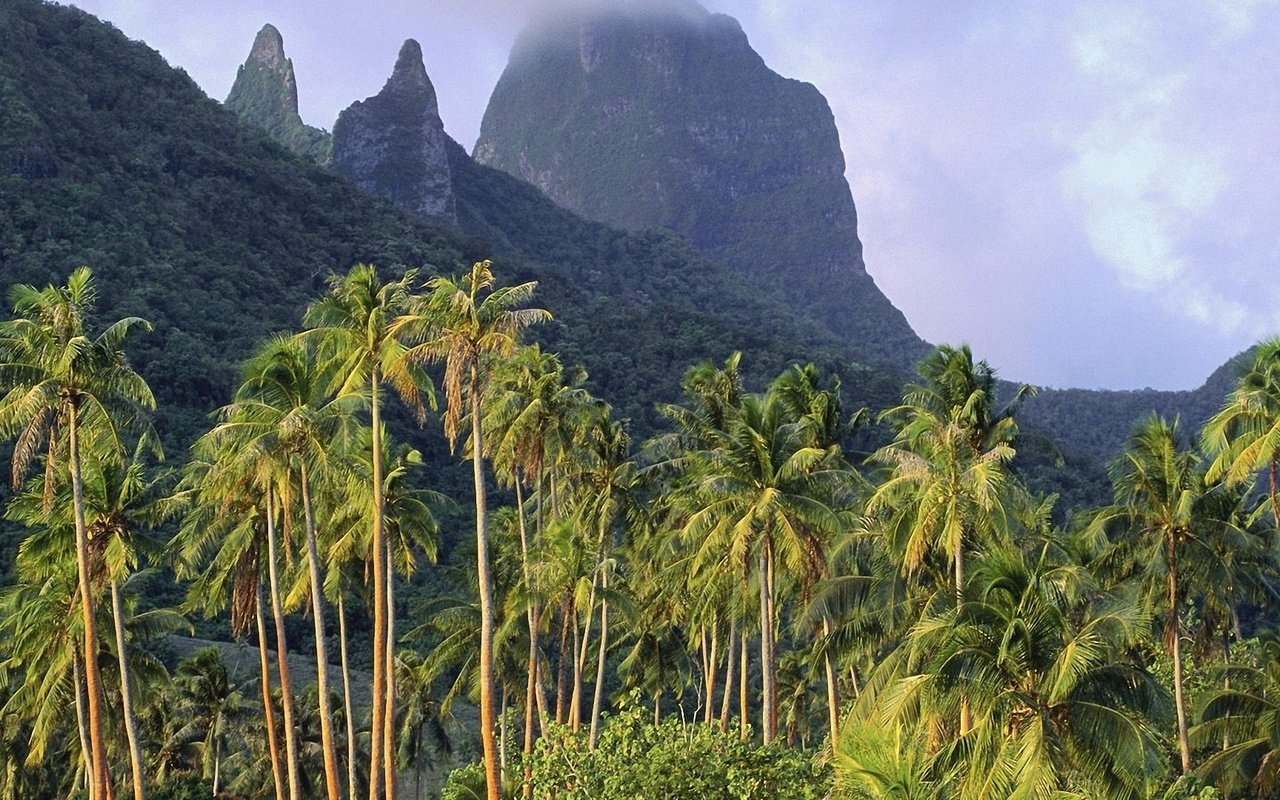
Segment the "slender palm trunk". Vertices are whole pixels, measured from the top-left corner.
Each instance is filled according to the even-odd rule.
[[[726,676],[719,716],[720,730],[724,734],[727,730],[735,677],[737,620],[731,619],[729,639],[726,652]]]
[[[306,543],[315,643],[318,698],[326,792],[329,800],[339,800],[341,795],[329,692],[327,651],[322,596],[322,582],[319,560],[316,529],[308,470],[304,461],[300,467],[301,488],[306,528]]]
[[[957,550],[954,559],[954,590],[956,599],[957,611],[963,603],[963,595],[965,583],[964,558],[963,548]],[[972,725],[970,704],[967,697],[962,697],[960,712],[960,734],[964,737],[970,730]]]
[[[589,649],[597,590],[603,568],[603,556],[604,531],[601,531],[598,538],[596,556],[588,602],[585,622],[580,647],[576,647],[574,669],[573,697],[571,706],[572,730],[576,733],[580,728],[582,713],[582,694],[587,655]]]
[[[504,784],[507,776],[508,754],[507,744],[508,738],[508,722],[507,718],[508,698],[507,688],[504,682],[500,694],[499,733],[499,773],[500,779]]]
[[[493,660],[495,617],[492,577],[490,571],[487,530],[487,506],[483,472],[483,444],[481,424],[479,377],[474,366],[471,375],[470,389],[472,426],[473,472],[475,491],[477,566],[481,611],[481,646],[479,663],[480,679],[480,719],[482,746],[485,764],[487,800],[500,800],[500,785],[494,728],[495,724]]]
[[[355,760],[356,756],[355,725],[352,703],[347,631],[344,598],[340,592],[337,604],[339,624],[340,656],[342,669],[344,713],[347,732],[347,762],[348,796],[351,800],[355,800],[357,794]]]
[[[267,498],[268,578],[276,640],[277,666],[280,678],[282,711],[285,730],[286,759],[290,800],[299,800],[301,787],[298,759],[297,728],[295,718],[290,675],[287,654],[287,641],[280,592],[273,495],[269,489]]]
[[[215,733],[214,737],[215,741],[214,766],[213,771],[212,794],[215,798],[218,796],[220,788],[220,773],[221,759],[222,741],[221,737]]]
[[[831,638],[833,627],[829,616],[824,615],[822,630],[822,634],[825,640],[824,653],[824,660],[826,675],[829,722],[829,736],[832,748],[834,754],[838,737],[840,704],[838,684],[837,669],[832,650]]]
[[[570,595],[566,594],[561,600],[561,629],[557,681],[557,697],[555,717],[557,724],[564,724],[568,715],[568,674],[569,666],[572,655],[569,650],[570,627],[573,621],[572,617],[573,613]]]
[[[398,789],[398,774],[396,768],[397,755],[395,721],[396,685],[396,657],[395,653],[396,639],[394,590],[395,586],[395,569],[391,554],[391,546],[388,540],[386,555],[387,628],[386,679],[386,698],[383,725],[386,800],[394,800]]]
[[[370,556],[373,563],[373,662],[370,743],[369,800],[382,800],[385,796],[383,783],[385,774],[384,759],[389,758],[384,752],[385,745],[384,720],[387,689],[387,583],[383,518],[383,487],[382,438],[379,397],[381,374],[375,366],[370,376],[373,510]]]
[[[773,592],[773,564],[771,543],[766,539],[763,546],[760,561],[761,642],[762,700],[762,742],[767,745],[777,737],[778,701],[777,686],[774,601]]]
[[[575,608],[572,613],[572,634],[573,652],[572,656],[573,686],[568,714],[568,722],[572,731],[576,733],[580,726],[580,718],[578,700],[581,680],[580,665],[576,654],[580,651],[581,636],[577,612]]]
[[[740,642],[740,660],[739,705],[740,721],[739,719],[740,739],[744,741],[748,739],[749,727],[749,694],[748,679],[749,657],[749,643],[747,634],[744,627]]]
[[[1181,771],[1185,774],[1191,771],[1191,763],[1183,688],[1181,640],[1179,613],[1179,578],[1174,533],[1167,536],[1167,552],[1169,567],[1168,589],[1169,615],[1168,628],[1171,632],[1172,638],[1171,644],[1174,673],[1173,677]]]
[[[595,750],[598,739],[599,729],[603,698],[608,637],[608,603],[607,598],[602,598],[601,609],[600,639],[597,658],[597,664],[589,739],[589,750]],[[608,583],[608,577],[607,570],[602,570],[602,587],[607,593]]]
[[[145,779],[141,747],[136,726],[131,676],[129,667],[123,619],[124,613],[118,582],[112,579],[110,586],[114,626],[120,675],[122,709],[126,734],[130,755],[130,763],[133,786],[133,793],[135,800],[145,800]]]
[[[549,717],[543,682],[541,678],[542,659],[538,657],[535,663],[535,679],[534,686],[538,709],[540,731],[545,732]],[[542,467],[539,465],[536,492],[536,520],[534,546],[535,551],[540,548],[542,539],[543,519],[543,482]],[[539,601],[540,593],[540,586],[536,586],[535,600],[537,612],[534,622],[534,632],[540,639],[540,631],[544,610]]]
[[[72,484],[78,579],[84,630],[83,654],[88,712],[88,723],[92,771],[92,796],[97,800],[114,800],[114,791],[109,770],[103,735],[101,678],[97,659],[98,643],[93,595],[91,589],[87,530],[79,451],[78,410],[73,401],[69,414],[69,455]]]
[[[707,649],[705,674],[706,696],[704,712],[704,724],[710,726],[713,720],[715,691],[718,668],[718,639],[714,624],[709,630],[709,645]]]
[[[75,705],[77,720],[77,727],[81,750],[84,783],[90,799],[93,800],[92,787],[90,782],[93,771],[85,710],[84,691],[80,668],[80,662],[73,657],[72,663],[75,692]]]
[[[266,732],[270,763],[276,800],[285,800],[284,778],[280,765],[278,737],[271,696],[271,684],[266,629],[262,604],[261,588],[260,583],[255,592],[255,620],[258,642],[260,676]]]
[[[534,742],[534,717],[537,691],[538,613],[535,588],[532,583],[529,549],[521,476],[517,471],[515,483],[518,522],[525,589],[531,599],[526,613],[529,632],[529,651],[527,663],[526,688],[524,703],[524,735],[522,751],[525,756],[522,783],[522,796],[528,800],[532,797],[532,762],[528,757],[532,755]]]

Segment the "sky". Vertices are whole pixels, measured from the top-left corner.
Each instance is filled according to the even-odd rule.
[[[1280,332],[1280,47],[1280,0],[1181,0],[1170,2],[955,3],[948,0],[702,0],[704,7],[737,18],[755,48],[775,72],[812,83],[829,99],[839,129],[869,273],[922,337],[932,342],[967,342],[1005,377],[1054,387],[1192,389],[1220,364],[1261,338]],[[78,5],[157,49],[216,99],[224,99],[258,29],[269,21],[279,28],[298,77],[301,116],[309,123],[329,130],[341,109],[380,90],[406,37],[420,41],[447,131],[469,149],[476,139],[485,106],[520,28],[555,0],[310,0],[179,2],[172,0],[75,0]]]

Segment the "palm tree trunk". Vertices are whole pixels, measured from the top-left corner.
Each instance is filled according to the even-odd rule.
[[[507,688],[504,681],[500,694],[499,734],[499,770],[500,780],[505,783],[507,774],[508,756],[507,742],[508,738],[508,725],[507,717],[508,697]]]
[[[580,727],[580,708],[579,704],[581,687],[581,664],[577,655],[581,647],[582,638],[576,608],[572,613],[572,628],[573,640],[572,668],[573,676],[571,697],[568,714],[568,721],[572,731],[576,733]]]
[[[772,576],[772,555],[770,543],[766,540],[763,545],[760,561],[761,646],[762,692],[762,743],[768,745],[776,738],[777,728],[776,655]]]
[[[1179,595],[1178,572],[1174,534],[1167,537],[1167,553],[1169,566],[1168,597],[1170,611],[1168,625],[1172,640],[1171,645],[1174,673],[1173,678],[1178,731],[1178,740],[1182,773],[1185,774],[1191,771],[1191,763],[1183,689],[1181,638],[1178,602]]]
[[[479,663],[480,679],[480,726],[485,765],[487,800],[500,800],[500,786],[494,728],[495,724],[493,658],[495,615],[492,578],[490,571],[487,530],[487,507],[483,471],[483,444],[481,424],[479,376],[473,366],[470,381],[472,422],[473,473],[475,491],[477,566],[481,611],[481,646]]]
[[[387,584],[383,514],[383,464],[381,418],[379,391],[382,380],[379,370],[375,366],[370,377],[371,436],[373,511],[370,557],[373,564],[373,650],[370,743],[369,800],[382,800],[385,796],[383,781],[385,774],[385,761],[388,757],[384,752],[385,744],[384,719],[387,690],[387,644],[388,640],[387,609]]]
[[[126,734],[130,755],[130,763],[133,786],[133,793],[135,800],[145,800],[145,780],[140,742],[138,736],[134,711],[134,700],[125,637],[122,602],[117,581],[111,580],[110,586],[115,635],[120,676],[122,709]]]
[[[522,784],[522,795],[527,800],[532,797],[532,763],[528,757],[532,755],[534,742],[534,717],[537,689],[536,682],[537,678],[538,614],[536,594],[532,581],[527,530],[522,487],[522,477],[517,470],[515,482],[518,524],[521,548],[522,568],[526,591],[531,599],[526,613],[529,632],[529,651],[527,663],[526,688],[524,704],[524,735],[522,752],[525,756]]]
[[[387,633],[386,674],[386,698],[383,725],[385,777],[384,775],[386,800],[394,800],[398,789],[398,774],[396,768],[396,760],[398,753],[395,740],[396,666],[395,648],[396,644],[395,607],[394,600],[395,578],[395,568],[391,556],[391,546],[388,540],[386,555]]]
[[[569,651],[569,642],[570,626],[572,622],[572,608],[570,595],[566,594],[561,600],[561,630],[557,677],[557,697],[555,717],[557,724],[564,724],[567,719],[568,711],[568,672],[570,660],[572,656]]]
[[[737,619],[731,619],[730,633],[726,653],[726,676],[719,716],[720,728],[721,733],[725,733],[727,729],[735,675],[737,623]]]
[[[749,727],[749,692],[748,681],[749,653],[749,643],[745,626],[740,639],[740,657],[741,663],[739,687],[740,739],[746,741],[748,737]]]
[[[340,592],[337,604],[339,624],[340,654],[342,670],[344,701],[344,711],[347,733],[347,761],[348,795],[349,800],[356,800],[357,795],[355,762],[356,756],[355,724],[352,704],[347,631],[345,615],[345,604],[343,596]]]
[[[222,741],[221,736],[215,733],[214,737],[215,741],[214,767],[213,771],[212,794],[215,798],[218,796],[220,787],[220,772]]]
[[[75,689],[75,705],[77,720],[77,727],[81,749],[85,787],[89,794],[89,799],[93,800],[91,780],[93,772],[85,709],[83,682],[81,678],[80,662],[72,657],[73,678]]]
[[[101,678],[97,658],[99,649],[89,567],[88,540],[79,450],[78,409],[73,400],[69,412],[69,456],[72,485],[78,580],[83,621],[83,653],[88,711],[88,725],[93,779],[91,796],[98,800],[113,800],[114,796],[103,737]]]
[[[833,625],[829,616],[824,614],[822,632],[825,641],[824,654],[827,688],[829,723],[829,736],[834,755],[838,736],[840,703],[838,686],[837,667],[833,656],[831,638]]]
[[[304,509],[306,532],[306,542],[315,643],[318,700],[327,800],[339,800],[341,796],[329,693],[327,647],[325,637],[324,611],[322,601],[322,581],[319,562],[316,529],[308,470],[304,460],[300,466],[301,491]]]
[[[1280,526],[1280,474],[1280,462],[1274,457],[1269,464],[1269,488],[1268,490],[1274,525]]]
[[[260,677],[263,699],[264,717],[272,776],[276,800],[285,800],[284,779],[279,758],[278,736],[271,697],[271,684],[266,629],[262,605],[261,587],[259,583],[255,593],[255,620],[258,642]]]
[[[588,602],[586,621],[580,647],[576,654],[574,678],[573,699],[571,710],[573,722],[572,728],[575,733],[579,730],[582,713],[582,693],[587,654],[591,637],[591,632],[597,589],[603,569],[604,549],[603,549],[605,533],[602,529],[598,538],[596,556]]]
[[[276,640],[277,666],[280,678],[282,711],[285,730],[286,758],[290,800],[299,800],[301,788],[298,759],[297,731],[287,655],[287,643],[280,592],[275,524],[273,494],[268,490],[267,503],[268,576]]]
[[[965,582],[964,559],[962,547],[955,552],[954,563],[954,590],[956,599],[957,611],[963,603],[963,594]],[[961,698],[960,719],[960,735],[965,736],[971,728],[971,710],[967,696]]]
[[[602,598],[601,609],[600,641],[598,650],[597,663],[590,731],[589,736],[589,750],[594,751],[598,738],[604,687],[608,633],[608,605],[607,598]],[[607,570],[602,573],[602,588],[607,591],[608,583]]]
[[[707,651],[705,675],[706,681],[706,697],[704,713],[704,724],[710,726],[713,718],[715,690],[718,667],[718,639],[715,626],[711,625],[709,633],[710,644]]]

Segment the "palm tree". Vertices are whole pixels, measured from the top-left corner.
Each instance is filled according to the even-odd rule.
[[[557,355],[544,353],[537,343],[521,348],[494,373],[494,389],[489,395],[484,426],[489,433],[490,456],[497,478],[515,487],[524,582],[528,605],[529,651],[526,680],[523,753],[532,757],[534,741],[534,706],[541,693],[539,642],[542,620],[541,593],[530,552],[540,546],[544,521],[543,495],[546,469],[553,468],[572,445],[573,436],[586,409],[591,405],[589,395],[578,386],[586,378],[581,369],[567,382]],[[528,538],[523,487],[532,481],[536,521],[532,546]],[[531,797],[533,788],[530,778],[533,763],[527,759],[525,769],[524,797]]]
[[[213,796],[217,797],[220,790],[223,749],[229,726],[245,711],[245,702],[238,686],[233,683],[217,647],[207,647],[179,663],[174,680],[179,692],[179,713],[186,722],[174,735],[180,741],[200,741],[205,775],[211,778]]]
[[[322,739],[326,788],[329,800],[338,800],[340,795],[336,748],[332,730],[323,598],[323,581],[319,557],[315,501],[317,481],[327,480],[331,471],[329,449],[343,427],[351,422],[356,397],[344,394],[333,400],[326,394],[323,379],[305,339],[278,337],[269,341],[246,368],[247,379],[237,394],[228,426],[249,445],[265,452],[287,454],[291,468],[296,470],[304,519],[307,578],[314,626],[320,727]]]
[[[824,541],[840,529],[839,517],[826,501],[833,483],[843,479],[844,472],[831,460],[831,452],[811,446],[807,426],[792,419],[776,394],[744,396],[740,411],[714,449],[695,453],[693,471],[696,512],[689,517],[682,534],[698,546],[694,568],[731,568],[757,560],[760,610],[762,683],[762,736],[766,745],[776,737],[778,712],[777,667],[778,574],[799,575],[811,572],[824,550]]]
[[[371,519],[373,564],[373,692],[370,757],[370,800],[395,797],[394,703],[395,669],[394,662],[395,638],[391,608],[392,577],[383,522],[383,487],[381,393],[386,384],[424,420],[427,404],[435,402],[429,380],[403,355],[409,329],[417,320],[410,312],[416,270],[407,270],[401,278],[384,282],[373,265],[356,264],[346,276],[330,275],[330,293],[309,307],[305,317],[308,333],[319,338],[321,352],[337,381],[336,390],[343,395],[367,391],[371,417],[372,490],[374,499]]]
[[[879,698],[886,730],[939,730],[934,720],[953,720],[960,705],[970,706],[972,723],[967,731],[953,732],[931,751],[935,774],[955,773],[960,783],[953,795],[962,798],[1004,797],[1049,800],[1074,787],[1086,788],[1090,797],[1145,798],[1163,772],[1160,740],[1149,722],[1164,694],[1154,678],[1129,658],[1147,621],[1133,604],[1099,596],[1087,571],[1073,563],[1053,563],[1046,544],[1029,564],[1020,553],[998,550],[981,559],[972,577],[974,588],[960,606],[927,613],[910,633],[905,649],[906,675],[891,682]]]
[[[1230,794],[1252,791],[1259,800],[1273,796],[1280,787],[1280,640],[1265,637],[1260,643],[1259,657],[1254,664],[1229,665],[1222,670],[1229,679],[1224,687],[1214,691],[1204,700],[1200,714],[1201,723],[1191,730],[1192,740],[1202,746],[1218,745],[1225,741],[1230,743],[1204,761],[1198,772]]]
[[[1100,511],[1092,521],[1088,533],[1096,538],[1110,538],[1100,558],[1100,566],[1121,578],[1131,576],[1138,578],[1146,607],[1165,611],[1164,643],[1173,660],[1173,686],[1177,717],[1177,737],[1183,774],[1192,769],[1184,695],[1181,615],[1188,581],[1184,571],[1204,569],[1218,561],[1213,544],[1213,523],[1204,517],[1205,486],[1197,455],[1183,443],[1177,419],[1170,423],[1153,414],[1139,422],[1121,454],[1109,467],[1115,495],[1115,504]]]
[[[88,722],[93,771],[92,792],[93,800],[109,800],[112,790],[103,735],[101,678],[96,656],[98,648],[82,478],[81,443],[84,428],[99,427],[108,438],[117,439],[120,425],[138,419],[138,408],[154,408],[154,398],[145,381],[129,367],[120,345],[134,328],[150,328],[146,321],[129,316],[112,324],[95,336],[88,332],[88,318],[96,299],[90,269],[81,266],[72,273],[65,287],[18,285],[9,292],[15,318],[0,325],[0,438],[16,440],[13,455],[13,473],[15,489],[46,440],[46,488],[52,491],[62,431],[66,434],[67,457],[73,492],[78,582],[84,631],[84,664],[87,688]],[[141,781],[135,779],[135,792],[141,791]]]
[[[1280,526],[1280,336],[1257,344],[1252,361],[1228,396],[1224,407],[1207,422],[1202,432],[1202,447],[1212,458],[1206,476],[1209,481],[1223,480],[1228,486],[1251,482],[1258,472],[1265,469],[1268,475],[1268,494],[1274,523]]]
[[[430,293],[424,309],[429,332],[425,342],[408,351],[409,363],[438,362],[445,363],[445,436],[452,443],[457,440],[465,405],[469,407],[471,419],[471,444],[476,515],[477,568],[481,609],[480,686],[481,733],[486,769],[486,783],[489,800],[499,800],[500,786],[494,728],[493,644],[495,616],[492,578],[490,574],[483,465],[484,449],[481,406],[495,360],[514,353],[521,331],[551,316],[543,309],[515,309],[530,298],[536,286],[533,282],[497,289],[489,260],[474,263],[466,275],[454,278],[438,277],[428,282]]]
[[[301,789],[292,684],[288,662],[276,529],[280,464],[277,456],[253,446],[234,424],[235,411],[229,405],[219,412],[223,422],[196,442],[177,496],[187,505],[187,512],[175,540],[175,568],[179,578],[194,579],[187,596],[187,608],[211,615],[230,603],[232,633],[242,635],[252,621],[257,630],[265,729],[277,800],[283,800],[286,782],[291,800],[298,800]],[[268,641],[262,610],[261,585],[265,572],[275,635],[284,734],[286,769],[281,775],[269,670]]]

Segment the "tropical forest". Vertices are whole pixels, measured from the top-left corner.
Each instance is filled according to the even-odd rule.
[[[143,43],[80,9],[39,0],[0,1],[0,452],[7,469],[0,490],[0,800],[769,800],[1239,800],[1280,798],[1280,338],[1261,339],[1191,391],[1062,390],[1008,380],[967,344],[924,342],[866,272],[832,115],[814,87],[772,73],[731,18],[674,0],[645,15],[583,8],[520,36],[470,154],[445,133],[419,42],[406,40],[382,92],[349,106],[328,131],[304,125],[281,31],[263,27],[223,103]],[[715,149],[672,132],[717,128]],[[674,73],[684,82],[675,101],[658,91]]]

